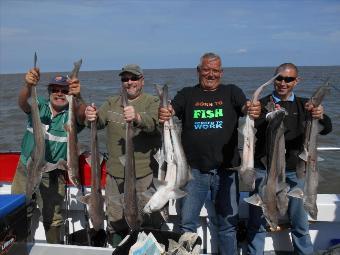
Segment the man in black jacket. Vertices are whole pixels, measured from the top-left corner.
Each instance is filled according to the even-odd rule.
[[[294,87],[299,83],[298,70],[294,64],[290,63],[285,63],[276,68],[276,74],[281,73],[274,82],[274,91],[260,100],[262,108],[261,116],[255,120],[255,126],[257,130],[257,141],[255,147],[255,167],[257,170],[257,176],[256,187],[254,193],[258,193],[258,186],[261,181],[266,175],[266,171],[261,159],[266,155],[266,130],[268,123],[265,117],[268,112],[266,108],[268,103],[274,102],[276,110],[281,107],[285,109],[288,114],[284,117],[285,136],[286,181],[290,188],[298,187],[303,190],[304,182],[304,178],[298,178],[296,172],[297,166],[299,159],[298,154],[302,151],[304,139],[305,121],[308,115],[311,114],[312,118],[317,119],[324,129],[319,134],[324,135],[332,131],[332,126],[330,118],[324,114],[324,110],[322,106],[314,107],[307,99],[296,96],[293,91]],[[291,233],[294,249],[297,254],[313,254],[313,248],[310,237],[309,232],[308,216],[304,208],[302,199],[289,197],[288,217],[292,226]],[[263,254],[266,231],[266,221],[263,215],[261,207],[249,205],[249,216],[248,228],[249,232],[248,239],[248,254]]]

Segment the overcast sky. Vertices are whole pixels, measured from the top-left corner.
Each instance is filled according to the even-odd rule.
[[[102,1],[58,0],[32,1],[0,0],[0,73],[24,73],[32,66],[34,51],[37,51],[41,72],[60,71],[67,71],[71,69],[74,61],[83,58],[82,70],[107,70],[120,69],[122,65],[129,63],[138,63],[144,68],[168,68],[195,67],[203,53],[211,51],[220,54],[225,67],[264,66],[275,66],[284,62],[293,62],[300,66],[307,65],[340,65],[340,1],[332,0],[294,1],[254,0],[250,1],[178,0]]]

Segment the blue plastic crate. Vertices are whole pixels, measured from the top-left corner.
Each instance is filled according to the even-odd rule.
[[[330,246],[334,246],[340,244],[340,238],[335,238],[337,239],[331,239],[330,244]]]
[[[25,195],[23,194],[8,194],[10,195],[5,194],[1,194],[0,197],[0,219],[4,217],[12,212],[17,208],[25,204]]]

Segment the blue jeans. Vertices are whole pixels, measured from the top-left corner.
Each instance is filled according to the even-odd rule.
[[[297,198],[289,197],[289,204],[287,213],[290,221],[292,241],[295,253],[300,254],[313,254],[313,247],[309,233],[309,226],[308,217],[303,205],[303,200]],[[248,254],[255,255],[264,254],[264,246],[266,234],[266,229],[267,223],[261,209],[263,208],[249,204],[248,236]],[[290,187],[291,189],[296,186],[303,190],[304,184],[304,179],[298,179],[295,172],[286,171],[286,182]],[[258,192],[258,188],[261,181],[266,175],[266,170],[257,170],[256,187],[254,191],[250,195]]]
[[[197,228],[200,224],[199,214],[207,198],[209,191],[211,195],[211,199],[215,207],[215,212],[216,216],[212,218],[212,224],[217,228],[218,244],[220,254],[237,254],[237,250],[236,229],[238,221],[238,209],[239,195],[238,176],[236,171],[230,170],[219,170],[215,169],[208,172],[202,172],[197,169],[192,169],[193,179],[189,181],[185,188],[187,195],[180,200],[181,206],[181,221],[180,228],[182,232],[196,232]]]

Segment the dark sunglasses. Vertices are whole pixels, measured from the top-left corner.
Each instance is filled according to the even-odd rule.
[[[130,77],[121,77],[121,81],[124,82],[128,82],[129,80],[133,81],[137,81],[142,78],[139,76],[132,76]]]
[[[279,82],[285,81],[285,83],[289,83],[295,81],[296,79],[296,77],[284,77],[280,75],[275,79],[275,80]]]
[[[64,94],[68,94],[69,92],[69,90],[67,89],[53,88],[51,88],[49,89],[50,93],[59,93],[60,92]]]

